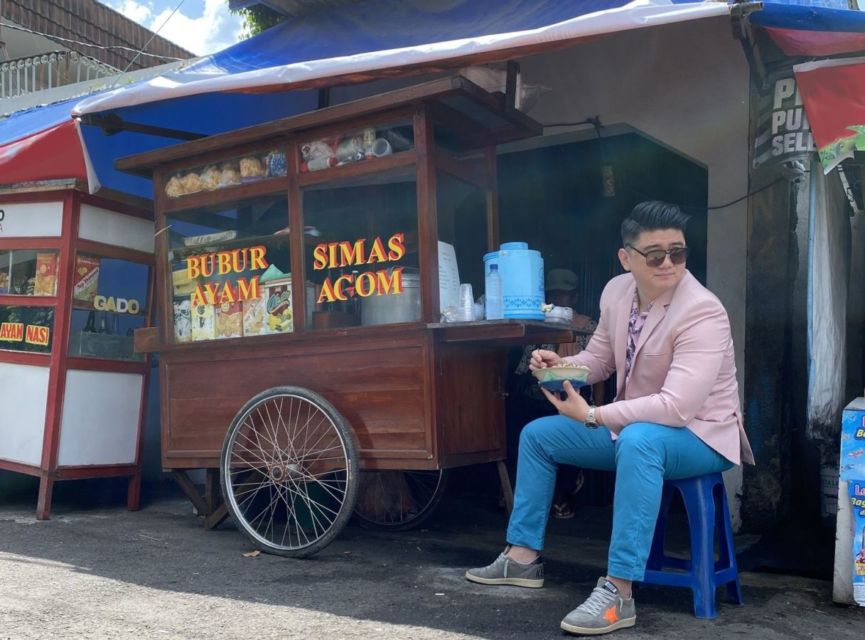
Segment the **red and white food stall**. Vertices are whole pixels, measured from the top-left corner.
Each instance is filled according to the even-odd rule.
[[[0,195],[0,420],[0,469],[39,477],[37,517],[44,520],[50,516],[53,486],[59,480],[117,476],[129,477],[127,504],[130,509],[138,508],[140,493],[142,424],[150,365],[146,357],[133,351],[133,330],[150,325],[154,228],[151,214],[116,202],[87,196],[75,188]]]

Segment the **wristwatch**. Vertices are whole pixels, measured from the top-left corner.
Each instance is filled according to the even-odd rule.
[[[596,421],[595,415],[596,407],[591,405],[588,409],[586,419],[584,423],[587,428],[591,429],[595,429],[599,427],[598,423]]]

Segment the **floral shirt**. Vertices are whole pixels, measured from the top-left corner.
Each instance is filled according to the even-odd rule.
[[[635,291],[629,318],[628,331],[628,340],[626,354],[625,382],[627,382],[630,373],[637,344],[648,315],[653,304],[649,304],[644,312],[640,313],[639,308],[639,299],[637,291]]]

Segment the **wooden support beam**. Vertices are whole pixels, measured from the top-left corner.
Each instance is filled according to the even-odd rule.
[[[182,490],[194,505],[200,515],[206,516],[210,514],[209,508],[203,497],[199,494],[197,489],[184,470],[173,470],[172,474]]]

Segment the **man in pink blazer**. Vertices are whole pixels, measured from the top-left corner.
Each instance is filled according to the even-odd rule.
[[[630,584],[643,578],[657,518],[664,479],[687,478],[726,470],[737,464],[755,462],[742,423],[731,334],[727,314],[720,301],[686,270],[685,216],[677,206],[659,202],[639,203],[622,224],[622,243],[617,255],[626,273],[611,279],[601,295],[599,324],[585,351],[563,359],[552,351],[538,350],[532,356],[531,369],[557,365],[563,360],[590,368],[589,384],[604,380],[616,372],[617,394],[615,401],[601,407],[592,407],[566,382],[564,399],[544,392],[560,414],[531,421],[521,433],[514,507],[508,527],[506,549],[491,565],[466,571],[466,578],[475,583],[532,587],[543,587],[542,549],[558,464],[617,471],[608,569],[587,600],[564,618],[560,628],[572,633],[596,635],[635,625],[636,614]]]

